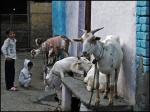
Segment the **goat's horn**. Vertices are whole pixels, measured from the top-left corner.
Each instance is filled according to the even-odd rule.
[[[100,28],[95,30],[90,31],[90,33],[94,34],[96,32],[103,29],[105,27]]]
[[[87,33],[87,30],[81,29],[80,29],[83,33]]]

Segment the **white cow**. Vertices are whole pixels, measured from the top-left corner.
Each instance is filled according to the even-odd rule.
[[[87,73],[90,69],[92,67],[92,63],[87,59],[84,57],[68,57],[66,58],[65,58],[56,62],[53,66],[49,73],[46,76],[46,82],[45,80],[47,87],[46,85],[46,90],[48,87],[52,87],[52,85],[54,89],[55,88],[57,94],[60,100],[61,100],[61,91],[62,93],[61,89],[60,84],[61,86],[61,78],[68,76],[69,76],[69,73],[72,72],[77,74],[84,75],[84,71],[85,72]]]
[[[38,55],[38,54],[43,52],[46,53],[47,63],[48,64],[54,64],[55,61],[62,59],[65,57],[68,57],[68,52],[69,42],[70,42],[72,41],[65,36],[57,36],[55,37],[48,38],[45,42],[42,38],[37,38],[35,41],[36,44],[39,48],[31,50],[31,57],[34,58]]]
[[[99,71],[104,74],[106,74],[106,81],[107,81],[104,94],[104,98],[107,98],[108,90],[108,80],[110,76],[110,89],[109,106],[113,105],[113,93],[115,98],[118,98],[117,87],[118,74],[119,74],[121,63],[123,58],[123,54],[119,41],[120,43],[120,41],[119,37],[111,35],[112,36],[106,37],[109,38],[102,42],[103,41],[99,41],[100,39],[100,37],[96,37],[94,34],[95,32],[100,30],[104,28],[101,28],[94,30],[87,33],[87,31],[86,30],[82,30],[84,33],[81,38],[74,39],[74,41],[80,42],[79,41],[83,43],[83,54],[84,56],[88,56],[93,54],[96,60],[97,69],[98,69],[96,76],[96,88],[97,92],[95,102],[96,105],[99,105],[100,101],[99,90]]]

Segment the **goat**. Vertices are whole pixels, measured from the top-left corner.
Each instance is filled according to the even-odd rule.
[[[40,47],[36,49],[32,49],[31,52],[31,57],[34,58],[40,53],[43,52],[47,53],[46,54],[47,60],[47,64],[54,64],[55,61],[62,59],[65,57],[68,57],[68,52],[69,42],[70,42],[72,41],[65,36],[58,36],[49,38],[45,41],[41,38],[37,38],[35,41],[36,45]]]
[[[89,91],[91,91],[93,87],[94,75],[95,66],[94,63],[89,71],[88,71],[86,76],[83,81],[84,81],[86,89]],[[100,71],[99,73],[100,77],[99,75],[99,81],[100,85],[99,89],[102,93],[104,90],[104,86],[106,82],[106,77],[104,73],[103,75]],[[96,90],[96,84],[95,82],[94,87]]]
[[[86,72],[89,71],[90,67],[91,69],[92,64],[89,60],[84,57],[68,57],[66,58],[65,58],[56,62],[53,66],[49,73],[47,74],[45,80],[47,81],[45,81],[47,86],[46,87],[46,91],[48,87],[52,87],[52,86],[54,87],[59,98],[61,101],[61,86],[60,88],[61,82],[61,78],[68,76],[69,76],[69,72],[72,72],[77,74],[84,75],[84,72],[88,73]]]
[[[100,37],[97,37],[93,34],[96,32],[104,28],[98,28],[100,29],[93,30],[87,33],[87,31],[82,29],[83,33],[84,33],[81,38],[73,39],[74,41],[78,42],[82,42],[83,44],[83,55],[87,57],[88,56],[93,54],[96,60],[96,64],[98,71],[97,69],[96,78],[96,88],[97,92],[95,102],[96,105],[99,105],[100,101],[99,90],[99,70],[102,74],[103,72],[106,76],[106,82],[107,82],[105,86],[104,98],[107,98],[108,92],[108,80],[110,76],[110,94],[109,101],[108,105],[111,106],[113,105],[113,93],[115,98],[118,98],[117,87],[118,76],[120,69],[121,64],[123,57],[123,53],[120,44],[120,40],[118,36],[111,35],[106,37],[107,38],[106,40],[102,42],[103,41],[97,41],[100,40]]]

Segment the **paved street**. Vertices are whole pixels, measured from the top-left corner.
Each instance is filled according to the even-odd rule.
[[[15,65],[15,85],[17,85],[19,90],[20,91],[7,91],[6,88],[5,84],[4,65],[4,57],[1,53],[1,111],[51,111],[55,109],[57,107],[58,103],[55,101],[47,101],[37,102],[36,97],[40,96],[44,91],[44,86],[45,88],[42,78],[43,63],[42,54],[41,54],[35,59],[31,59],[30,52],[17,52],[18,59],[16,60]],[[30,59],[33,63],[34,64],[32,70],[33,75],[30,89],[27,89],[20,87],[18,81],[20,72],[23,67],[24,60],[25,58],[28,59]]]

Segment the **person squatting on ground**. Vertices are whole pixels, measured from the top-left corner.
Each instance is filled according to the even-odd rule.
[[[31,68],[32,70],[33,64],[30,60],[26,59],[24,61],[24,67],[21,71],[19,76],[19,80],[20,86],[25,87],[29,87],[31,81],[32,73],[31,71],[30,73]]]
[[[5,78],[6,88],[7,90],[16,91],[18,90],[16,86],[14,86],[15,74],[15,60],[17,59],[16,50],[16,42],[17,40],[15,38],[15,34],[14,30],[10,29],[8,30],[6,30],[6,35],[7,39],[5,39],[4,44],[2,46],[1,50],[5,58]]]

